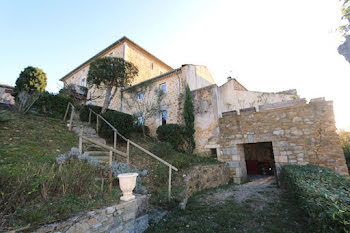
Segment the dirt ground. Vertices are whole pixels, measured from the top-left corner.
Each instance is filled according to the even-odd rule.
[[[295,199],[289,194],[278,187],[274,176],[252,176],[247,183],[240,185],[231,184],[222,187],[201,192],[191,198],[188,203],[186,210],[173,210],[158,224],[150,227],[147,232],[313,232],[308,228],[307,218],[304,213],[297,206]]]

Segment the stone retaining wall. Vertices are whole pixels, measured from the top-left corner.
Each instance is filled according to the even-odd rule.
[[[63,222],[56,223],[41,227],[35,233],[57,232],[64,233],[86,233],[84,232],[95,233],[103,232],[120,233],[124,232],[133,233],[137,233],[145,231],[148,226],[148,214],[146,214],[148,202],[147,195],[136,195],[136,199],[126,202],[122,202],[112,206],[78,215]]]
[[[184,180],[184,187],[185,189],[183,195],[184,199],[180,205],[183,209],[186,206],[188,198],[192,196],[195,193],[205,189],[214,188],[223,185],[227,184],[230,180],[230,173],[229,167],[225,164],[213,164],[211,165],[200,165],[193,167],[185,177]]]

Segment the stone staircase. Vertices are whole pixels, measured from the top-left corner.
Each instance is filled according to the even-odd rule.
[[[100,137],[99,136],[95,129],[90,126],[88,122],[84,122],[80,121],[79,117],[76,113],[73,117],[72,130],[74,132],[78,135],[80,135],[81,128],[83,131],[83,136],[106,145],[107,145],[106,140]],[[106,150],[92,143],[85,140],[83,140],[83,152],[97,159],[100,163],[104,164],[108,162],[109,160],[109,151]],[[68,125],[69,127],[69,123],[68,121]]]

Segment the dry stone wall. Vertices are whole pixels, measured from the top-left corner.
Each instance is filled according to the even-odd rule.
[[[146,213],[148,202],[147,196],[143,195],[136,195],[136,199],[127,202],[123,202],[106,208],[88,212],[71,218],[65,221],[48,225],[40,228],[34,233],[58,232],[63,233],[98,233],[102,232],[121,233],[127,232],[130,233],[140,233],[145,231],[148,226],[148,215]]]
[[[185,175],[184,182],[184,187],[185,187],[183,195],[184,199],[181,204],[181,206],[183,209],[186,205],[188,198],[192,196],[196,192],[206,189],[218,187],[226,184],[230,181],[231,177],[230,178],[229,167],[225,164],[212,164],[210,165],[199,165],[192,168],[189,173]]]
[[[221,152],[218,156],[218,160],[227,162],[230,167],[230,172],[234,179],[238,183],[243,182],[247,177],[243,144],[247,143],[266,142],[272,142],[273,148],[274,158],[277,170],[279,166],[286,164],[305,164],[310,163],[325,167],[344,175],[349,175],[345,159],[336,130],[333,111],[333,102],[322,99],[315,99],[306,104],[304,100],[292,100],[289,102],[264,106],[259,106],[260,111],[255,113],[255,108],[241,110],[240,116],[234,111],[223,114],[223,117],[219,119],[220,135]]]

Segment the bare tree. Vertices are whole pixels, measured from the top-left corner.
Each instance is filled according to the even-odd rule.
[[[163,101],[167,94],[164,92],[155,85],[148,81],[139,86],[133,87],[132,89],[126,90],[128,91],[124,98],[125,102],[129,109],[130,113],[138,117],[141,125],[144,137],[146,136],[145,126],[150,119],[160,113],[160,111],[169,105]]]

